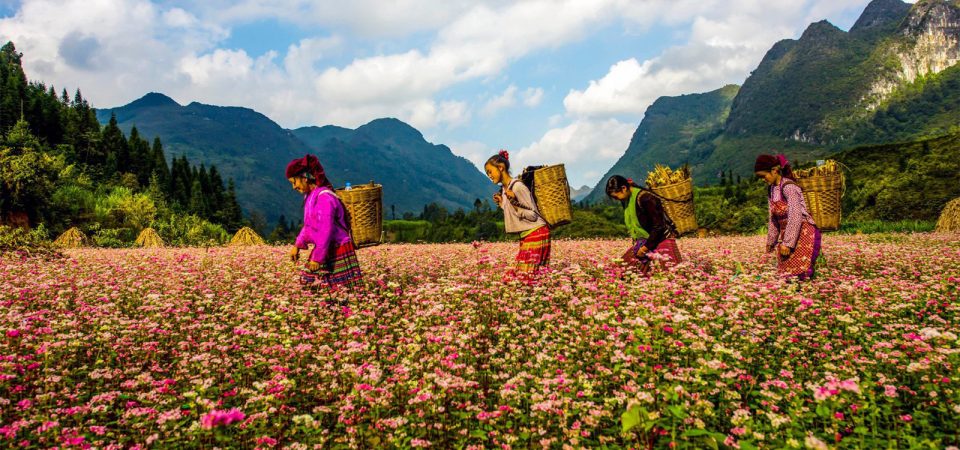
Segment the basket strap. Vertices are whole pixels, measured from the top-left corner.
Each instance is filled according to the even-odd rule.
[[[329,194],[334,196],[340,203],[344,211],[345,218],[349,217],[349,213],[345,205],[340,197],[334,192],[328,189],[324,189],[317,195]],[[339,220],[334,223],[339,227],[347,231],[350,236],[352,242],[356,242],[353,235],[352,229],[353,228],[349,226],[345,227],[340,226]]]
[[[542,219],[549,224],[545,218],[541,215],[539,211],[533,208],[523,204],[514,198],[515,199],[508,199],[512,205],[518,208],[528,210],[533,212],[538,218]],[[508,185],[508,189],[512,189],[515,184],[521,180],[515,179]],[[533,196],[532,192],[530,196]]]

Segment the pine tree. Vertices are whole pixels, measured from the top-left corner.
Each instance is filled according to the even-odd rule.
[[[117,178],[119,167],[126,167],[129,162],[129,154],[127,148],[127,141],[119,127],[115,114],[112,114],[110,120],[101,133],[101,152],[103,159],[102,179],[108,179]]]
[[[234,232],[243,226],[243,215],[242,210],[237,200],[235,189],[235,184],[232,178],[228,182],[226,197],[223,210],[223,217],[220,223],[226,227],[230,232]]]
[[[152,175],[157,177],[158,183],[161,186],[166,190],[166,186],[168,185],[170,175],[164,152],[162,143],[158,136],[154,138],[152,149],[152,157],[153,161],[151,165],[152,171]]]
[[[204,218],[208,216],[206,202],[202,191],[202,187],[199,179],[195,179],[191,187],[189,203],[188,204],[188,212],[190,213]]]

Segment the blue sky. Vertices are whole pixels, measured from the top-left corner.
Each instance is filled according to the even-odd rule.
[[[810,22],[826,19],[847,30],[869,1],[865,0],[480,0],[357,0],[347,3],[325,0],[209,0],[202,2],[171,0],[0,0],[0,40],[13,40],[24,56],[28,77],[71,90],[79,87],[97,108],[123,105],[151,91],[162,92],[179,101],[250,107],[264,113],[285,127],[332,124],[354,128],[378,117],[396,117],[418,127],[431,142],[445,144],[477,164],[501,147],[510,150],[516,164],[565,163],[572,185],[593,184],[622,155],[647,106],[660,96],[709,91],[744,80],[776,40],[798,37]]]

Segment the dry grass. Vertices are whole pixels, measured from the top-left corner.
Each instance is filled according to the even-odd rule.
[[[61,234],[54,242],[54,246],[62,248],[79,248],[88,246],[89,240],[87,236],[77,228],[73,227]]]
[[[149,248],[161,248],[165,246],[164,242],[157,232],[152,228],[149,227],[142,230],[135,241],[135,244],[140,247]]]
[[[243,227],[235,234],[228,245],[231,246],[256,246],[265,245],[265,242],[255,231],[248,227]]]
[[[947,203],[944,208],[936,225],[935,231],[939,232],[955,232],[960,231],[960,197]]]

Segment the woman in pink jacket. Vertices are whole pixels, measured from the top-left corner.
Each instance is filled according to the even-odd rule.
[[[291,161],[286,168],[286,176],[294,190],[304,195],[304,211],[303,226],[290,253],[291,261],[299,261],[300,251],[309,249],[313,245],[305,270],[301,272],[301,283],[308,287],[316,287],[316,282],[332,291],[362,287],[362,275],[347,222],[345,209],[326,176],[322,166],[316,157],[308,154],[304,157]]]

